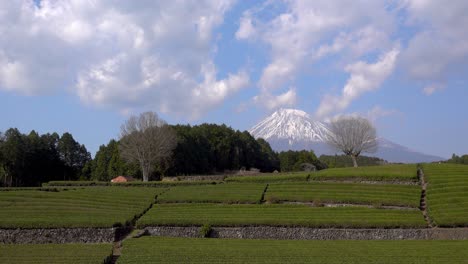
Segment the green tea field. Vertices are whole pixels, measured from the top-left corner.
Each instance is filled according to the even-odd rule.
[[[89,187],[85,188],[62,190],[57,192],[51,191],[38,191],[36,190],[0,192],[0,228],[45,228],[68,227],[110,227],[120,225],[124,225],[146,210],[155,200],[156,196],[164,190],[157,188],[144,188],[136,187],[132,188],[116,187]]]
[[[122,264],[167,263],[282,263],[305,263],[326,264],[351,263],[360,264],[364,263],[387,264],[417,264],[428,263],[435,264],[446,263],[457,264],[468,263],[468,241],[301,241],[267,240],[215,239],[201,239],[144,237],[144,238],[125,240],[123,253],[118,262]]]
[[[18,245],[4,244],[0,244],[0,263],[11,264],[51,264],[49,263],[66,264],[72,263],[75,264],[100,264],[105,263],[106,259],[112,255],[112,248],[111,244],[30,244],[22,244]]]

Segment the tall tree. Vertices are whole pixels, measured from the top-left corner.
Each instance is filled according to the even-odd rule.
[[[330,133],[327,137],[327,142],[338,151],[341,151],[352,158],[354,168],[358,166],[356,158],[363,152],[372,153],[376,151],[378,146],[376,131],[375,127],[365,118],[353,116],[342,116],[332,121],[330,125]]]
[[[64,169],[64,180],[68,179],[69,181],[74,176],[80,173],[87,162],[91,160],[91,155],[86,149],[84,145],[80,145],[79,143],[74,140],[73,136],[69,133],[64,133],[58,142],[58,146],[57,146],[61,160],[62,160],[65,166]]]
[[[153,112],[146,112],[136,116],[132,116],[122,125],[121,129],[120,152],[123,158],[131,162],[135,161],[139,163],[143,174],[143,181],[148,181],[150,175],[154,170],[156,165],[164,159],[170,158],[177,143],[177,138],[175,133],[171,127],[163,120],[159,118],[157,114]]]

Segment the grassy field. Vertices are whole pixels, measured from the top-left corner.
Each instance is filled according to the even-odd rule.
[[[403,165],[393,165],[371,166],[362,167],[354,168],[335,168],[323,170],[319,171],[315,173],[311,173],[311,180],[332,180],[355,179],[367,180],[376,181],[392,181],[396,180],[401,181],[418,181],[416,165],[412,164],[405,164]]]
[[[219,203],[259,203],[262,197],[263,192],[267,184],[245,183],[242,184],[238,183],[228,183],[226,184],[209,185],[199,186],[189,186],[173,187],[168,191],[159,196],[158,197],[157,201],[163,203],[185,202],[186,203],[204,203],[208,202]]]
[[[426,224],[420,211],[412,210],[397,210],[351,207],[340,207],[336,208],[318,207],[312,207],[304,205],[244,205],[206,204],[160,204],[155,206],[144,215],[137,223],[138,227],[163,225],[172,226],[188,226],[209,224],[215,226],[254,226],[258,225],[279,226],[335,227],[365,228],[364,227],[372,228],[383,227],[381,228],[404,227],[425,227]]]
[[[41,264],[58,263],[89,264],[93,263],[98,264],[102,264],[107,257],[111,255],[112,249],[112,244],[22,244],[18,245],[0,244],[0,263],[10,264]]]
[[[114,225],[121,225],[132,220],[135,216],[140,214],[154,202],[156,195],[160,193],[163,189],[137,187],[133,188],[113,187],[94,187],[90,188],[83,188],[56,192],[38,191],[16,191],[0,192],[0,228],[44,228],[67,227],[111,227]]]
[[[241,183],[252,182],[260,183],[283,182],[306,182],[309,176],[309,173],[301,172],[296,173],[290,173],[266,174],[250,176],[230,176],[225,179],[226,182],[237,182]]]
[[[431,218],[436,225],[444,227],[468,226],[468,165],[443,164],[427,164],[422,167],[428,183],[427,190],[427,209]]]
[[[359,264],[364,263],[387,264],[392,263],[417,264],[437,264],[444,263],[457,264],[468,263],[468,241],[303,241],[281,240],[252,240],[230,239],[202,239],[147,237],[131,239],[124,242],[123,253],[118,262],[119,264],[144,263],[285,263],[310,263],[323,264],[352,263]]]
[[[418,207],[421,194],[421,187],[416,185],[364,184],[340,183],[308,182],[310,183],[274,183],[269,185],[268,190],[265,195],[265,200],[270,202],[285,201],[291,201],[312,202],[312,201],[345,203],[379,205],[390,205],[401,206]]]

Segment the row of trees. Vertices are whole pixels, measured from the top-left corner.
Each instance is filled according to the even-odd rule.
[[[91,161],[91,156],[84,146],[75,141],[71,134],[65,132],[61,137],[56,133],[39,135],[36,131],[32,131],[28,134],[22,134],[17,128],[13,128],[0,135],[0,185],[9,187],[14,186],[37,186],[44,182],[52,180],[75,180],[83,176],[83,169],[87,163]]]
[[[319,170],[327,168],[327,165],[319,160],[315,155],[314,151],[308,151],[304,150],[300,151],[293,151],[283,151],[278,154],[280,162],[280,168],[282,172],[301,171],[310,168],[314,169]]]
[[[153,164],[148,173],[148,179],[156,180],[165,175],[177,176],[182,175],[212,174],[235,170],[257,168],[264,172],[271,172],[275,170],[280,170],[280,164],[277,153],[272,150],[268,142],[262,139],[255,140],[248,132],[236,131],[224,125],[204,124],[195,126],[183,125],[170,126],[166,127],[175,133],[177,143],[173,150],[171,155],[165,155],[158,160],[147,158]],[[121,153],[127,151],[128,146],[124,146],[121,141],[112,140],[106,145],[101,145],[95,157],[85,168],[88,179],[107,181],[118,175],[131,175],[138,178],[143,178],[142,164],[134,154],[129,153],[136,158],[126,157]]]
[[[223,125],[205,124],[196,126],[184,125],[171,126],[162,120],[153,112],[147,112],[137,116],[132,116],[121,127],[120,141],[111,140],[107,145],[102,145],[93,160],[85,147],[74,140],[71,134],[65,133],[60,137],[57,133],[40,135],[34,131],[27,135],[22,134],[16,129],[10,129],[0,136],[0,179],[3,186],[35,186],[45,181],[87,179],[107,181],[118,175],[130,175],[143,178],[144,182],[165,175],[181,175],[210,174],[235,170],[257,168],[262,172],[303,170],[305,165],[320,169],[326,168],[327,164],[316,157],[313,151],[291,151],[275,153],[266,140],[253,138],[247,131],[242,132]],[[352,158],[353,165],[357,167],[357,157],[363,152],[373,151],[376,147],[376,137],[375,128],[364,118],[341,118],[332,122],[331,127],[332,133],[328,139],[330,144]]]
[[[345,155],[322,155],[319,157],[319,161],[325,164],[329,168],[333,168],[350,167],[354,166],[352,159],[349,156]],[[373,166],[387,164],[388,162],[384,160],[377,157],[361,156],[363,155],[356,157],[356,160],[359,164],[361,166]]]
[[[467,164],[468,166],[468,155],[457,156],[456,154],[453,154],[451,158],[452,159],[447,160],[447,163],[464,164]]]

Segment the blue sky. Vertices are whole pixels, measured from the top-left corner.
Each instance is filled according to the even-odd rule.
[[[468,88],[468,28],[460,26],[468,24],[468,1],[454,1],[449,2],[412,0],[387,1],[159,1],[29,1],[1,1],[0,6],[0,132],[15,126],[25,133],[33,129],[41,133],[69,131],[94,154],[100,145],[118,137],[120,125],[132,114],[154,110],[170,123],[224,123],[236,129],[246,130],[278,108],[297,108],[307,112],[319,120],[325,121],[342,114],[359,114],[373,120],[380,136],[422,152],[448,157],[453,153],[461,154],[468,153],[468,141],[464,139],[468,133]]]

